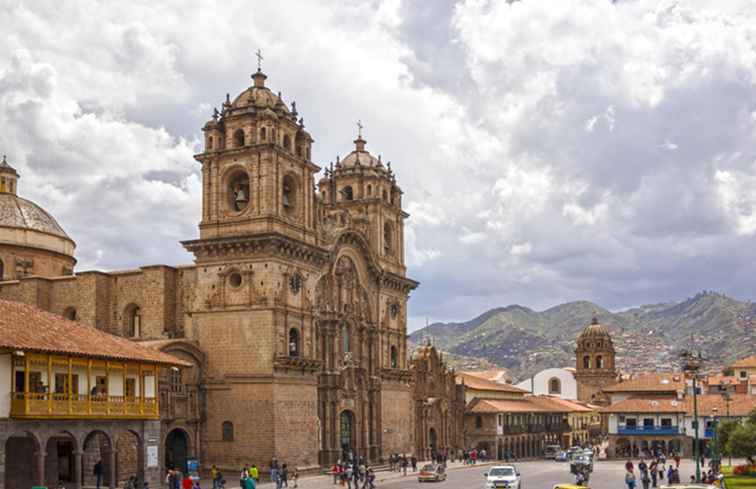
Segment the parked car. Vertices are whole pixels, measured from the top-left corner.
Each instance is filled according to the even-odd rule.
[[[561,451],[555,456],[554,460],[560,462],[565,462],[569,461],[569,457],[568,452],[564,451]]]
[[[499,465],[491,468],[488,472],[483,475],[486,477],[486,489],[522,489],[520,473],[514,465]]]
[[[553,489],[589,489],[591,488],[587,486],[583,486],[570,483],[566,483],[568,484],[558,484],[553,486]]]
[[[546,445],[543,451],[543,454],[544,458],[549,459],[554,459],[561,450],[561,447],[558,445]]]
[[[421,469],[418,476],[418,482],[439,482],[443,480],[446,480],[447,476],[444,465],[430,464],[425,464]]]

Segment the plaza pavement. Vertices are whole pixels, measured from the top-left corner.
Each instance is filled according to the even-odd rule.
[[[426,483],[420,484],[417,480],[417,474],[409,471],[407,476],[402,476],[401,472],[377,472],[376,487],[389,487],[393,489],[431,489],[437,487],[441,489],[484,489],[485,485],[484,473],[492,466],[503,462],[490,462],[467,466],[457,463],[449,464],[447,481],[438,483]],[[569,463],[546,460],[531,460],[516,463],[522,475],[522,489],[551,489],[555,483],[574,483],[574,477],[569,472]],[[624,460],[613,460],[611,461],[597,461],[588,486],[592,489],[624,489]],[[312,476],[300,478],[298,486],[302,489],[329,489],[339,488],[343,486],[333,485],[333,478],[329,476]],[[696,469],[691,459],[682,460],[680,468],[681,481],[687,481]],[[276,485],[272,483],[264,483],[257,486],[262,489],[272,489]],[[227,487],[231,488],[236,485],[230,480]],[[293,489],[293,483],[288,486]]]

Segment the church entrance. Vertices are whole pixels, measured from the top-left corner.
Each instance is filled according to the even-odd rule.
[[[187,472],[188,442],[188,436],[182,429],[174,429],[167,436],[165,444],[165,469],[173,468],[185,473]]]
[[[434,457],[437,453],[438,448],[437,439],[437,434],[435,429],[434,428],[430,428],[429,433],[429,445],[431,453],[431,456]]]
[[[340,442],[343,454],[346,456],[353,452],[354,446],[354,414],[348,410],[343,410],[340,416]]]

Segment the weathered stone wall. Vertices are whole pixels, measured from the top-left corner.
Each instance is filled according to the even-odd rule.
[[[406,384],[384,382],[381,393],[381,405],[382,409],[381,416],[383,428],[382,440],[384,458],[393,453],[410,454],[414,452],[415,446],[413,398],[411,388]]]

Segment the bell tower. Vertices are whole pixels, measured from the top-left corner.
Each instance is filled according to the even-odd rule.
[[[265,85],[267,77],[259,68],[252,76],[253,84],[232,101],[228,93],[220,111],[215,108],[212,119],[204,125],[204,151],[194,157],[202,164],[203,194],[202,219],[199,226],[201,239],[229,237],[272,232],[313,243],[315,238],[314,175],[321,169],[311,161],[311,148],[313,140],[305,129],[303,118],[298,118],[295,101],[289,107],[283,102],[281,93],[275,94]]]
[[[362,134],[362,124],[357,122],[358,134],[354,141],[355,149],[342,159],[337,157],[335,164],[326,169],[325,175],[318,183],[318,188],[323,200],[325,219],[335,221],[336,225],[352,225],[363,232],[368,239],[374,255],[384,269],[400,275],[406,274],[404,251],[404,220],[410,216],[402,210],[402,190],[398,185],[390,162],[384,164],[380,155],[376,158],[365,149],[367,143]]]
[[[590,324],[582,331],[577,340],[576,351],[576,364],[575,377],[578,384],[578,399],[587,402],[599,402],[603,400],[602,388],[612,384],[616,381],[617,373],[615,366],[615,351],[610,333],[604,325],[599,324],[598,318],[594,316]]]
[[[7,163],[5,154],[0,162],[0,193],[8,193],[13,195],[17,195],[17,183],[19,176],[17,171]]]

